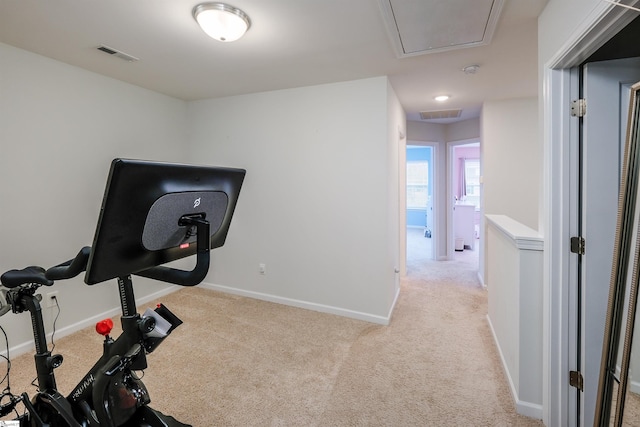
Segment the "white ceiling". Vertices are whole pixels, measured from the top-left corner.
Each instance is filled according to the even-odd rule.
[[[537,95],[537,17],[548,0],[505,0],[495,31],[488,45],[399,58],[389,35],[384,17],[384,0],[230,0],[229,4],[241,9],[250,16],[252,26],[243,39],[232,43],[221,43],[207,37],[197,25],[190,12],[199,0],[0,0],[0,42],[11,45],[184,100],[204,99],[387,75],[410,120],[420,120],[419,111],[463,109],[462,119],[477,116],[483,101]],[[459,29],[479,28],[475,18],[483,19],[478,0],[392,0],[394,7],[423,5],[429,8],[424,20],[412,20],[414,25],[429,21],[431,13],[451,11],[455,15],[446,26],[438,25],[436,35],[442,37],[442,28]],[[105,45],[140,59],[129,63],[97,50],[99,45]],[[481,65],[474,76],[463,73],[461,68],[473,64]],[[448,94],[452,98],[444,104],[432,100],[437,94]],[[461,3],[463,8],[479,13],[460,13]],[[452,31],[451,37],[453,41],[460,32]],[[424,27],[437,28],[433,23]]]

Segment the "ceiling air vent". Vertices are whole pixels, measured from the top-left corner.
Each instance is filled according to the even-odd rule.
[[[103,52],[108,54],[119,58],[124,60],[128,62],[134,62],[139,60],[139,59],[133,56],[104,45],[100,45],[97,49]]]
[[[430,111],[420,112],[420,116],[422,120],[426,120],[449,119],[455,119],[461,117],[462,109],[455,109],[451,110]]]

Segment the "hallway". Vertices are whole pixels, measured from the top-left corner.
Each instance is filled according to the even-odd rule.
[[[416,336],[427,341],[418,344],[429,349],[426,357],[440,361],[443,365],[430,368],[434,384],[447,384],[445,388],[458,390],[461,396],[474,389],[475,397],[467,395],[466,399],[456,398],[451,403],[462,418],[467,417],[468,425],[531,426],[543,425],[541,421],[515,414],[515,405],[495,342],[487,320],[487,290],[480,285],[477,275],[478,269],[478,248],[455,253],[455,259],[447,261],[433,261],[428,250],[431,244],[423,235],[421,228],[409,228],[407,232],[407,276],[402,279],[403,304],[410,305],[414,313],[413,321],[422,320],[415,326],[423,330]],[[480,412],[494,413],[494,419],[489,423]],[[469,414],[479,414],[476,420]]]
[[[424,263],[428,263],[432,261],[433,242],[431,238],[424,237],[424,229],[416,227],[408,227],[406,232],[407,236],[407,274],[411,275],[415,272],[420,271]],[[459,262],[467,268],[478,270],[478,262],[479,240],[477,240],[473,250],[467,249],[460,252],[454,251],[455,262]]]

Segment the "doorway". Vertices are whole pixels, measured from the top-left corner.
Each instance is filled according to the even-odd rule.
[[[473,263],[477,266],[479,262],[480,242],[481,194],[481,174],[480,143],[476,140],[471,141],[461,141],[449,143],[449,179],[448,194],[451,205],[449,222],[451,226],[449,236],[449,255],[451,259]]]
[[[585,242],[591,242],[588,251],[578,253],[577,285],[575,295],[577,307],[576,332],[577,348],[576,365],[583,378],[584,388],[577,395],[578,416],[584,425],[593,425],[594,410],[596,402],[608,296],[617,216],[617,205],[630,90],[631,84],[640,81],[640,57],[607,61],[589,62],[581,67],[581,89],[584,99],[589,99],[589,113],[580,119],[578,192],[579,208],[576,226]]]
[[[434,187],[434,146],[407,145],[406,150],[406,220],[407,264],[424,262],[434,259],[434,243],[437,233],[434,227]]]
[[[592,331],[598,310],[592,306],[600,298],[593,291],[604,288],[608,291],[609,280],[600,278],[586,270],[590,261],[593,268],[597,268],[598,249],[606,250],[607,243],[594,235],[605,230],[605,219],[594,216],[607,202],[591,191],[602,184],[596,177],[600,158],[584,159],[581,165],[578,140],[580,118],[571,117],[568,110],[572,101],[580,97],[580,73],[578,67],[586,57],[594,53],[616,33],[635,16],[624,9],[603,6],[599,12],[590,15],[584,28],[571,37],[575,44],[567,42],[561,50],[544,65],[543,76],[545,95],[543,100],[545,113],[544,122],[545,167],[550,177],[546,184],[548,210],[544,228],[548,244],[545,248],[546,277],[544,286],[545,314],[543,325],[544,359],[543,401],[546,425],[592,425],[597,377],[594,371],[599,364],[602,337]],[[620,107],[617,105],[607,111],[616,113],[616,119],[609,118],[606,123],[610,154],[618,154]],[[571,249],[571,237],[585,237],[584,257]],[[600,57],[599,60],[636,56],[618,50],[616,56]],[[609,175],[614,174],[617,194],[618,165],[616,157],[616,166],[609,165]],[[623,87],[619,80],[616,93],[605,97],[619,100]],[[588,105],[592,106],[599,101],[590,89]],[[587,192],[580,201],[580,175]],[[586,116],[595,117],[601,115],[588,106]],[[609,276],[611,255],[609,251],[607,263],[609,267],[600,266]],[[584,381],[569,381],[572,371]],[[638,48],[637,43],[626,42],[621,46]],[[589,151],[586,156],[594,154],[593,147],[582,147]]]

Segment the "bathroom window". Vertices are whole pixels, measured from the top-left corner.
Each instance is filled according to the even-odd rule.
[[[467,203],[475,205],[477,211],[480,207],[480,164],[479,159],[465,159],[464,164],[464,185],[465,199]]]

